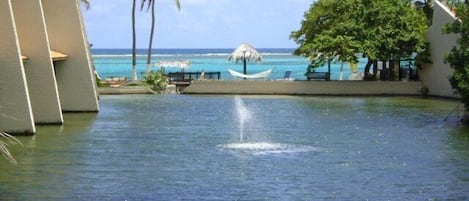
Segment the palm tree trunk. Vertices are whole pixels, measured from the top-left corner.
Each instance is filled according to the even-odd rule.
[[[148,52],[147,59],[147,74],[150,72],[151,68],[152,45],[153,44],[154,32],[156,19],[155,21],[155,1],[157,0],[142,0],[141,3],[141,11],[144,7],[146,2],[148,2],[148,10],[151,4],[152,12],[152,20],[151,31],[150,35]],[[133,21],[134,39],[134,50],[135,48],[135,21]],[[180,4],[179,0],[175,0],[176,5],[178,9],[179,11],[180,9]],[[133,20],[135,17],[135,1],[137,0],[133,0],[134,4],[133,13]],[[135,73],[134,75],[136,78],[136,72],[133,73]]]
[[[133,0],[132,13],[132,51],[132,80],[137,80],[138,78],[137,79],[136,61],[136,27],[135,18],[136,4],[136,0]]]
[[[371,75],[370,77],[371,74],[370,71],[372,64],[373,63],[371,59],[368,59],[367,64],[365,66],[364,71],[365,77],[366,79],[370,79]]]
[[[343,80],[343,74],[344,62],[341,62],[341,64],[339,76],[339,80]]]
[[[154,35],[155,23],[155,0],[152,0],[151,3],[151,10],[152,14],[151,23],[151,30],[150,34],[149,43],[147,59],[147,74],[150,73],[152,64],[151,63],[152,51],[152,47]]]

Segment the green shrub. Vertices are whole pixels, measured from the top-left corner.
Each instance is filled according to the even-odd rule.
[[[159,70],[155,72],[152,71],[145,76],[144,79],[145,83],[153,87],[152,88],[152,89],[158,92],[161,92],[165,90],[168,84],[168,81],[162,70]]]

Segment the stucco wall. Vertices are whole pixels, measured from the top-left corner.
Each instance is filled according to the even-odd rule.
[[[54,62],[57,82],[62,109],[64,111],[87,111],[91,112],[98,111],[99,109],[95,84],[95,80],[93,68],[89,55],[89,47],[81,16],[80,5],[78,0],[42,0],[48,35],[51,49],[70,55],[67,60]]]
[[[35,133],[35,128],[25,75],[20,52],[18,40],[16,36],[16,29],[10,0],[0,0],[0,25],[1,29],[0,34],[0,113],[0,129],[12,133]]]
[[[445,25],[454,21],[455,19],[453,14],[444,6],[439,1],[435,1],[433,17],[433,23],[426,35],[427,41],[430,42],[430,47],[432,64],[426,64],[420,72],[420,75],[424,85],[428,87],[430,95],[456,98],[460,95],[455,94],[453,89],[452,89],[448,79],[452,75],[454,71],[450,68],[449,64],[445,64],[444,59],[445,55],[456,45],[456,40],[457,38],[455,34],[443,34],[442,30]]]
[[[25,70],[34,117],[36,123],[47,124],[63,124],[63,119],[53,66],[50,53],[49,41],[47,35],[45,23],[43,15],[41,0],[31,0],[27,1],[12,1],[18,37],[22,54],[27,55],[28,60],[24,62]]]
[[[241,94],[292,95],[421,95],[422,82],[398,82],[388,81],[378,82],[356,81],[274,81],[252,80],[234,80],[232,81],[206,80],[204,81],[195,81],[182,92],[186,94]]]
[[[35,133],[35,122],[49,124],[63,124],[62,111],[95,112],[99,110],[95,78],[89,48],[83,24],[80,7],[80,0],[14,0],[0,0],[0,7],[0,123],[0,130],[4,130],[10,133]],[[50,50],[55,50],[67,54],[68,58],[63,61],[52,62]],[[23,61],[21,55],[28,56],[27,60]]]

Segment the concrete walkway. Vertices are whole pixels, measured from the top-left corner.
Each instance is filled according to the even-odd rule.
[[[184,94],[242,94],[265,95],[336,95],[340,96],[351,95],[397,95],[422,95],[423,82],[380,81],[288,81],[241,80],[197,80],[181,92]]]

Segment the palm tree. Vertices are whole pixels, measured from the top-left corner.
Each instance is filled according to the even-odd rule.
[[[147,73],[149,73],[151,69],[151,65],[152,47],[154,34],[155,24],[155,1],[157,0],[150,0],[151,4],[151,10],[152,14],[151,23],[151,28],[149,40],[148,52],[147,59]]]
[[[137,80],[136,63],[136,33],[135,14],[136,4],[136,0],[133,0],[132,11],[132,80]]]
[[[149,40],[149,44],[147,58],[147,74],[150,73],[151,67],[152,63],[151,65],[152,48],[154,35],[155,23],[155,1],[157,0],[148,0],[148,7],[147,12],[150,8],[151,6],[152,17],[151,24],[151,28]],[[176,5],[179,11],[181,9],[179,0],[175,0]],[[146,1],[147,0],[142,0],[141,9],[142,10]]]
[[[132,34],[133,38],[132,43],[132,80],[137,80],[136,61],[136,33],[135,22],[135,18],[136,0],[133,0],[132,13]],[[150,37],[148,58],[147,61],[147,67],[148,69],[150,65],[151,67],[151,56],[152,46],[154,31],[155,24],[154,9],[154,4],[155,0],[142,0],[141,3],[141,11],[144,7],[146,2],[147,4],[148,2],[148,8],[152,7],[152,24]],[[179,0],[175,0],[177,6],[179,10],[180,8],[180,4]]]

